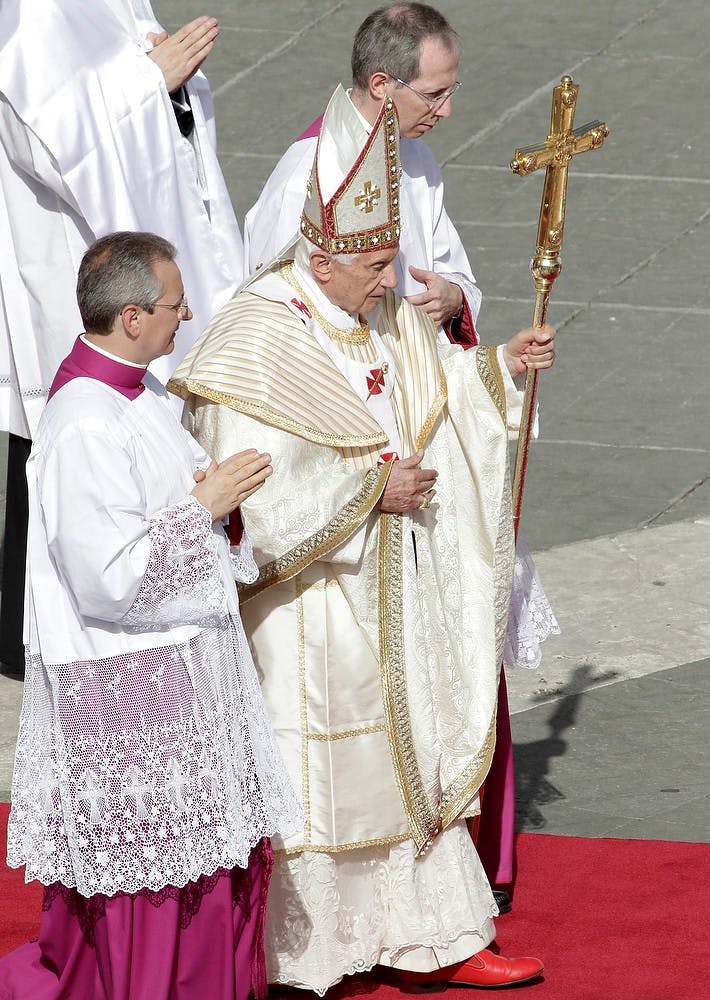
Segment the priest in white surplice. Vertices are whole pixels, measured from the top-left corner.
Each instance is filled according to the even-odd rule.
[[[345,975],[382,963],[415,980],[495,985],[527,981],[542,971],[537,959],[506,959],[488,952],[496,906],[463,818],[477,812],[477,795],[494,751],[497,684],[514,558],[507,465],[508,424],[514,424],[521,397],[510,374],[552,364],[554,330],[521,331],[505,347],[468,350],[440,343],[429,316],[393,294],[400,224],[397,115],[391,100],[385,101],[369,136],[361,140],[348,96],[339,87],[326,110],[301,225],[303,236],[284,260],[274,262],[226,305],[180,366],[169,386],[187,400],[186,421],[205,446],[226,455],[236,439],[253,440],[272,455],[275,476],[242,508],[260,569],[259,581],[243,590],[243,611],[272,721],[293,780],[302,793],[307,822],[298,834],[280,842],[270,900],[267,954],[270,981],[323,991]]]
[[[151,369],[163,383],[219,307],[231,296],[242,276],[242,239],[216,156],[212,102],[206,78],[196,71],[212,49],[218,28],[215,18],[199,17],[167,39],[146,0],[5,0],[0,5],[0,410],[0,429],[11,433],[3,604],[0,622],[0,654],[4,662],[21,671],[21,579],[15,579],[24,563],[24,462],[53,377],[81,325],[73,290],[82,253],[96,238],[115,230],[147,230],[159,233],[179,247],[179,264],[190,292],[194,321],[179,330],[173,357],[156,359]]]
[[[28,463],[30,510],[26,604],[27,672],[15,763],[8,834],[8,862],[45,886],[39,938],[0,960],[0,996],[9,1000],[125,1000],[133,998],[246,1000],[266,995],[262,931],[271,861],[269,835],[300,828],[302,816],[273,736],[239,614],[235,579],[248,583],[258,576],[247,535],[230,548],[221,521],[270,474],[269,455],[241,448],[218,467],[180,425],[164,387],[145,370],[152,359],[170,353],[181,321],[192,318],[172,244],[152,234],[123,232],[99,240],[86,254],[79,273],[78,296],[86,328],[57,372]]]

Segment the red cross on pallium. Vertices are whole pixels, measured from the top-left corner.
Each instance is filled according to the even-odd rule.
[[[380,454],[377,464],[380,466],[390,461],[397,460],[399,459],[398,453],[394,451],[384,452]]]
[[[384,383],[384,372],[382,368],[378,368],[370,370],[370,376],[366,376],[367,387],[369,391],[369,395],[377,394],[381,394]]]
[[[304,302],[301,301],[294,297],[290,300],[292,304],[308,318],[312,318],[312,314]]]

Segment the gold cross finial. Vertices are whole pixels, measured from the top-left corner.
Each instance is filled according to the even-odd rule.
[[[355,206],[359,208],[366,213],[371,213],[381,197],[381,189],[377,186],[373,191],[372,182],[368,180],[365,183],[362,191],[354,199]]]
[[[536,255],[557,254],[562,242],[566,202],[567,168],[573,156],[601,146],[609,133],[607,126],[601,121],[596,120],[574,129],[573,124],[579,86],[568,76],[564,76],[553,91],[550,131],[544,143],[515,150],[510,166],[515,173],[525,176],[543,167],[547,168],[539,224]]]
[[[531,267],[536,292],[532,327],[544,326],[551,287],[561,270],[560,254],[564,230],[568,167],[573,156],[602,145],[609,132],[606,124],[597,120],[575,129],[573,123],[579,86],[568,76],[563,76],[559,85],[554,88],[549,133],[544,143],[516,150],[509,167],[517,174],[526,175],[544,166],[546,170],[538,227],[536,248]],[[513,517],[516,537],[519,523],[536,398],[538,370],[527,369],[525,390],[513,479]]]

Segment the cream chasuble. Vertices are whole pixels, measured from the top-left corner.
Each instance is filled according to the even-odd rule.
[[[270,714],[294,783],[301,789],[306,815],[305,830],[277,845],[289,852],[336,852],[412,839],[420,849],[457,818],[472,811],[493,752],[497,685],[514,557],[507,476],[507,423],[514,424],[520,396],[492,347],[467,352],[440,344],[426,315],[388,292],[378,323],[377,338],[394,365],[391,401],[404,457],[424,447],[424,466],[439,470],[435,504],[408,516],[382,514],[375,510],[389,474],[389,437],[308,327],[315,321],[312,301],[284,278],[284,270],[260,275],[220,313],[177,371],[170,388],[186,398],[189,428],[217,460],[251,445],[272,455],[274,475],[242,508],[260,570],[259,580],[242,592],[242,609]]]

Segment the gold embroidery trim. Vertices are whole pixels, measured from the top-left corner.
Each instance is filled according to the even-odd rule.
[[[445,827],[457,819],[470,801],[478,792],[490,768],[495,747],[496,713],[495,711],[484,741],[477,755],[467,766],[459,777],[442,793],[441,806],[442,826]]]
[[[363,448],[373,447],[386,443],[388,439],[385,433],[364,436],[327,434],[309,425],[303,424],[285,416],[265,404],[244,400],[191,379],[184,379],[177,383],[172,381],[167,385],[171,392],[184,398],[190,393],[216,403],[225,405],[234,410],[257,418],[270,425],[318,444],[340,448],[344,447]]]
[[[497,356],[497,349],[494,345],[476,348],[476,363],[479,376],[484,386],[488,392],[502,419],[504,424],[507,424],[506,399],[505,387]]]
[[[382,514],[379,523],[378,555],[379,619],[379,640],[381,680],[386,722],[394,771],[415,844],[419,849],[439,831],[441,825],[429,805],[418,768],[411,729],[408,706],[403,641],[402,552],[402,520],[399,514]]]
[[[318,853],[336,853],[358,849],[385,846],[404,842],[411,839],[410,833],[402,834],[362,841],[351,842],[346,844],[330,845],[316,845],[309,843],[304,843],[296,847],[282,848],[275,849],[275,853],[291,855],[308,851]]]
[[[302,786],[303,806],[305,819],[304,836],[310,839],[311,825],[309,774],[308,720],[306,662],[305,625],[302,589],[300,585],[300,580],[296,579],[296,604],[297,626],[298,658],[300,719],[301,729],[301,748]]]
[[[445,375],[442,369],[440,376],[440,388],[428,415],[416,439],[416,450],[423,448],[448,398],[448,389]]]
[[[331,519],[326,525],[285,554],[262,567],[257,581],[253,584],[239,587],[240,598],[244,603],[269,587],[294,577],[312,562],[339,545],[355,531],[372,511],[384,490],[390,472],[391,462],[371,470],[365,475],[362,487]]]
[[[352,328],[339,328],[329,322],[317,308],[296,277],[292,263],[288,262],[281,266],[280,271],[281,276],[297,291],[314,318],[325,332],[332,338],[354,345],[364,345],[370,340],[371,332],[370,327],[366,320],[358,319],[358,325]]]
[[[329,734],[313,733],[308,733],[308,739],[323,741],[330,741],[348,738],[380,732],[385,732],[387,728],[383,722],[382,724]]]

